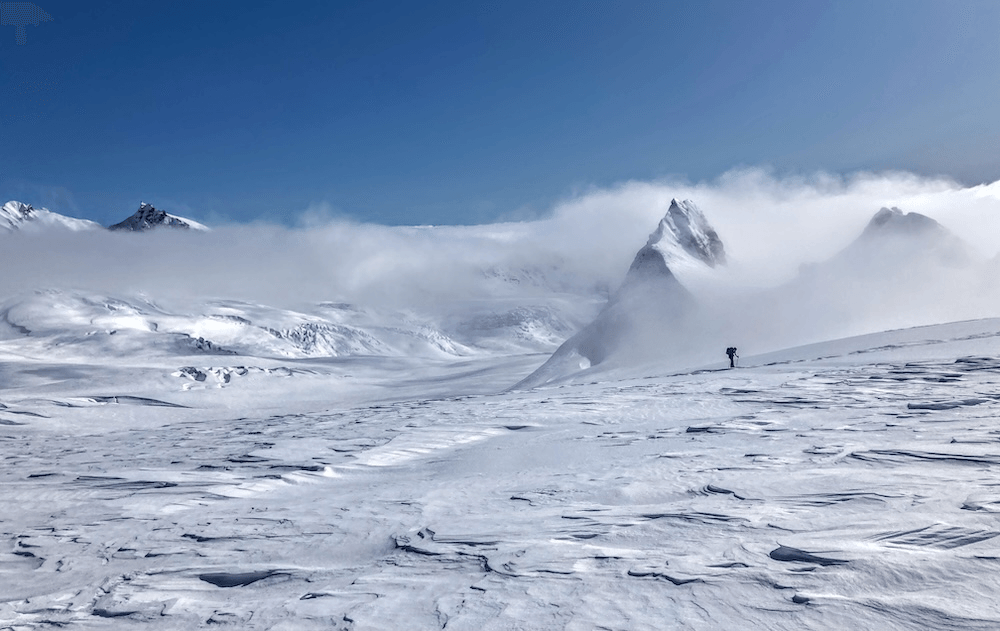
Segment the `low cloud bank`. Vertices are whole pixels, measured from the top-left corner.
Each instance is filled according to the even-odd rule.
[[[628,265],[675,197],[693,199],[720,233],[731,260],[724,291],[756,290],[781,284],[795,277],[801,265],[828,259],[852,241],[881,206],[894,206],[932,216],[988,258],[1000,251],[1000,182],[968,188],[946,179],[930,179],[904,173],[778,177],[762,169],[733,170],[711,182],[629,182],[610,188],[589,190],[556,205],[548,216],[537,220],[476,226],[390,227],[341,221],[317,222],[313,214],[299,229],[259,224],[221,226],[209,233],[170,231],[135,234],[57,232],[0,236],[0,299],[39,288],[83,289],[111,294],[143,294],[155,301],[186,302],[217,298],[248,300],[291,309],[326,300],[402,309],[443,310],[453,301],[496,297],[498,291],[523,301],[555,291],[583,294],[612,291],[620,284]],[[947,314],[963,316],[957,289],[939,298],[953,303]],[[516,281],[491,284],[488,279],[513,277]],[[951,284],[965,292],[977,284]],[[982,316],[981,302],[967,313]],[[790,309],[790,305],[774,304],[774,309]],[[893,305],[879,306],[889,314]]]

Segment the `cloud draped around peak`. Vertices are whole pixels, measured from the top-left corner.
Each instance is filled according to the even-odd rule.
[[[41,288],[71,288],[110,293],[144,294],[159,300],[239,299],[289,307],[331,299],[395,308],[434,309],[453,301],[489,297],[494,290],[483,285],[484,271],[526,271],[545,278],[545,283],[515,283],[514,293],[524,298],[553,289],[583,292],[618,287],[631,260],[675,198],[694,200],[721,236],[730,255],[732,280],[746,286],[765,287],[793,278],[801,265],[829,258],[856,237],[879,207],[893,206],[931,216],[989,257],[1000,251],[1000,182],[968,188],[945,178],[926,178],[907,173],[858,173],[842,176],[823,173],[783,177],[758,167],[729,171],[715,180],[695,183],[676,181],[631,181],[604,188],[593,188],[559,202],[542,219],[474,226],[384,226],[337,219],[319,220],[312,210],[296,229],[262,223],[218,226],[210,233],[155,231],[146,234],[74,233],[51,231],[42,234],[4,235],[0,241],[0,297]]]

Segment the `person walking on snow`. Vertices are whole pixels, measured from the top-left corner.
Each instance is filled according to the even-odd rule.
[[[738,358],[737,351],[737,347],[728,347],[726,350],[726,354],[728,355],[730,362],[730,368],[735,368],[735,358]]]

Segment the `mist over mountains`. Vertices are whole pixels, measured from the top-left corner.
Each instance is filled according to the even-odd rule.
[[[8,582],[0,618],[20,626],[89,623],[195,628],[216,621],[258,628],[328,626],[332,619],[398,628],[439,626],[481,628],[485,624],[659,629],[665,619],[691,620],[707,628],[828,628],[855,615],[858,627],[911,629],[929,615],[934,628],[995,628],[997,598],[963,602],[967,589],[1000,591],[990,580],[997,532],[989,524],[1000,503],[984,469],[1000,462],[994,451],[1000,345],[996,187],[967,188],[909,179],[790,183],[750,175],[709,187],[638,183],[580,194],[541,219],[480,226],[381,226],[332,221],[294,228],[258,224],[186,229],[147,207],[125,224],[139,230],[80,229],[24,204],[3,207],[12,229],[0,235],[0,420],[8,453],[1,492],[10,544],[0,557]],[[732,345],[744,359],[731,371],[724,351]],[[928,579],[939,604],[928,608]]]
[[[728,344],[759,351],[840,336],[912,325],[992,315],[998,311],[995,237],[1000,205],[997,185],[968,188],[901,175],[847,179],[779,180],[758,171],[746,171],[700,185],[629,183],[613,189],[589,191],[560,205],[546,219],[477,226],[379,226],[337,221],[297,229],[263,224],[219,226],[210,232],[145,204],[124,226],[182,220],[195,230],[155,229],[139,235],[103,230],[19,230],[2,238],[7,265],[0,284],[12,336],[20,327],[42,333],[24,314],[51,310],[41,305],[56,295],[77,305],[70,309],[84,336],[101,317],[90,312],[97,305],[124,303],[143,324],[129,329],[161,339],[168,334],[210,341],[215,348],[283,356],[376,354],[446,356],[525,352],[550,353],[567,340],[575,355],[569,372],[630,364],[690,365],[713,360]],[[8,204],[6,213],[26,225],[57,214]],[[218,305],[240,305],[230,314]]]

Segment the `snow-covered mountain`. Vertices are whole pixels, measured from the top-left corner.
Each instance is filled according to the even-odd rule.
[[[775,344],[797,344],[891,328],[902,328],[993,313],[987,306],[992,300],[978,285],[986,271],[983,259],[974,248],[932,218],[913,212],[906,213],[897,208],[881,208],[852,242],[827,260],[803,265],[797,277],[778,287],[742,298],[738,305],[731,305],[729,321],[724,328],[760,349]]]
[[[642,248],[637,253],[620,287],[594,321],[563,343],[541,367],[516,386],[520,388],[531,388],[573,375],[609,360],[644,360],[654,356],[679,352],[684,346],[684,321],[692,314],[695,304],[694,298],[678,279],[674,271],[713,268],[726,262],[724,246],[717,233],[694,203],[689,200],[681,201],[674,199],[665,215]]]
[[[109,227],[113,231],[126,231],[139,232],[161,227],[207,231],[208,227],[193,220],[169,214],[164,211],[158,209],[142,201],[138,210],[131,216],[120,222]]]
[[[12,232],[23,230],[31,231],[50,228],[54,228],[75,231],[99,229],[102,227],[91,221],[74,218],[55,213],[43,208],[37,209],[28,204],[12,200],[0,207],[0,231]]]
[[[92,221],[65,216],[42,208],[35,209],[32,205],[12,200],[0,207],[0,232],[35,231],[52,228],[75,231],[104,229],[102,226]],[[163,226],[173,228],[207,231],[208,227],[193,220],[169,214],[143,202],[137,212],[123,221],[108,227],[113,231],[144,231]]]
[[[668,267],[689,264],[693,259],[712,267],[726,264],[726,256],[723,244],[717,233],[708,222],[704,215],[691,200],[680,201],[675,198],[654,232],[650,236],[646,248],[659,253]]]
[[[861,234],[832,260],[833,264],[845,265],[860,268],[876,263],[883,262],[895,267],[918,265],[927,263],[960,266],[973,262],[977,257],[970,246],[932,218],[913,212],[905,213],[897,207],[888,208],[883,207],[874,215]]]

